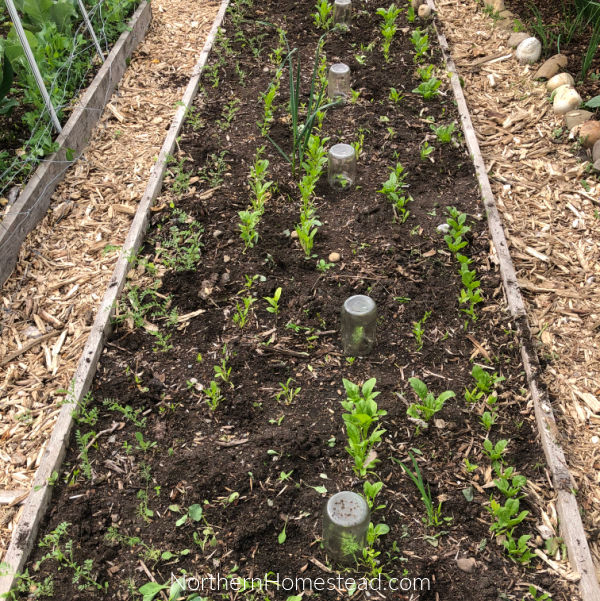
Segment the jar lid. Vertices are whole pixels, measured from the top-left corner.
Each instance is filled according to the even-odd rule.
[[[340,74],[340,75],[349,73],[350,70],[348,65],[347,65],[343,63],[334,63],[330,68],[330,72],[332,72],[336,74]]]
[[[355,153],[354,149],[350,144],[340,143],[331,147],[329,151],[329,155],[333,158],[338,159],[347,159],[353,157]]]
[[[351,0],[335,0],[335,4],[338,5],[342,5],[346,6],[347,5],[351,5]]]
[[[349,314],[356,316],[364,316],[376,311],[376,304],[369,296],[363,295],[355,295],[348,298],[344,303],[344,310]]]
[[[349,491],[343,491],[335,494],[327,501],[327,514],[331,521],[338,526],[346,528],[354,527],[364,523],[369,517],[369,511],[368,506],[364,498],[359,494]]]

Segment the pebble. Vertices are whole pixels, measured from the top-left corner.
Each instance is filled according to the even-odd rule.
[[[224,263],[227,263],[231,261],[231,257],[228,255],[224,255],[224,258],[223,256]]]
[[[450,229],[450,225],[447,223],[442,223],[437,226],[436,230],[440,233],[446,234],[449,233]]]
[[[591,442],[594,444],[598,444],[598,443],[600,440],[600,438],[597,436],[595,435],[591,437]]]
[[[542,46],[540,41],[533,36],[522,41],[517,48],[515,55],[518,61],[522,64],[532,64],[538,61],[541,55]]]
[[[564,85],[558,88],[554,91],[553,108],[555,114],[564,114],[579,107],[582,103],[582,99],[576,90],[570,86]]]
[[[418,14],[419,18],[424,19],[428,19],[431,15],[431,8],[426,4],[421,4],[418,9]]]
[[[290,235],[291,238],[293,239],[297,239],[298,237],[298,232],[295,230],[293,230]]]
[[[220,280],[221,284],[224,285],[228,284],[230,282],[231,276],[229,272],[225,272],[221,275]]]
[[[592,149],[592,158],[593,162],[599,161],[600,157],[600,141],[596,141]]]
[[[575,127],[591,119],[594,115],[591,111],[581,110],[572,110],[565,113],[564,118],[567,129],[571,130]]]
[[[215,238],[219,238],[224,233],[221,230],[217,229],[215,231],[214,229],[213,236]]]
[[[600,159],[599,159],[595,161],[592,166],[593,168],[596,172],[600,172]]]
[[[456,560],[457,566],[460,570],[467,573],[471,573],[475,570],[476,566],[476,560],[471,557],[466,558],[460,558]]]
[[[549,79],[556,75],[559,71],[567,66],[568,60],[566,56],[562,54],[556,54],[545,61],[534,75],[534,79]]]
[[[330,262],[335,263],[339,262],[341,258],[341,256],[340,254],[336,252],[333,252],[329,254],[328,259]]]
[[[600,138],[600,121],[593,120],[589,120],[584,123],[580,126],[578,134],[581,141],[583,147],[587,149],[592,148]]]
[[[546,88],[550,93],[562,85],[569,85],[573,87],[575,82],[573,76],[570,74],[565,72],[563,73],[559,73],[555,75],[548,80],[546,84]]]
[[[509,38],[507,43],[510,48],[517,48],[521,42],[531,37],[529,33],[523,32],[514,32]]]

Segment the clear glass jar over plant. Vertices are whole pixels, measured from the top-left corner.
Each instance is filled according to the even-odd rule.
[[[332,100],[341,99],[345,100],[349,98],[351,94],[350,75],[350,69],[345,63],[335,63],[330,68],[328,76],[328,95]]]
[[[355,563],[362,554],[362,550],[366,543],[366,539],[370,518],[370,513],[366,500],[360,495],[350,491],[341,491],[330,497],[325,506],[323,514],[323,538],[325,550],[330,558],[339,563],[347,565]]]
[[[333,12],[333,19],[334,25],[340,25],[346,28],[350,26],[351,21],[352,5],[351,0],[335,0]]]
[[[343,351],[346,356],[365,356],[371,352],[375,341],[376,331],[377,310],[375,302],[369,297],[365,295],[355,295],[350,297],[344,302],[341,313],[341,332]]]
[[[356,154],[354,148],[348,144],[340,143],[331,147],[328,153],[328,181],[330,186],[339,189],[344,189],[354,184],[356,177]]]

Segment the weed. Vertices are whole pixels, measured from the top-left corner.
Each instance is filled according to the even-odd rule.
[[[167,268],[179,272],[195,270],[200,260],[203,245],[201,241],[204,230],[203,226],[183,211],[174,208],[173,215],[175,223],[169,227],[169,236],[160,242],[156,255]]]
[[[330,269],[335,266],[335,264],[331,262],[326,261],[322,258],[317,261],[317,262],[316,266],[317,270],[323,273],[327,272]]]
[[[117,401],[114,399],[105,399],[102,405],[107,406],[110,411],[116,411],[122,414],[125,418],[133,423],[137,427],[144,428],[146,423],[146,418],[141,416],[143,409],[138,409],[134,410],[130,405],[123,406]]]

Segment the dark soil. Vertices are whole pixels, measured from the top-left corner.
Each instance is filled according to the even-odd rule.
[[[193,115],[197,131],[188,126],[180,142],[185,171],[199,179],[180,198],[169,192],[156,212],[136,271],[142,280],[125,291],[131,296],[149,283],[172,227],[183,227],[169,209],[169,200],[204,227],[202,256],[197,271],[165,272],[159,291],[181,315],[202,312],[170,328],[162,317],[145,316],[170,337],[168,351],[155,351],[158,338],[143,330],[118,326],[103,354],[91,392],[94,401],[77,417],[78,438],[70,447],[41,536],[47,535],[64,521],[70,524],[62,544],[72,539],[75,560],[91,559],[98,583],[108,582],[108,591],[78,590],[71,569],[58,570],[53,558],[36,565],[49,549],[35,549],[29,571],[38,579],[53,576],[56,599],[127,599],[151,577],[162,583],[179,574],[261,577],[270,572],[283,577],[326,578],[338,575],[321,546],[321,513],[327,496],[341,490],[363,491],[345,447],[342,377],[357,383],[376,377],[384,436],[377,450],[379,461],[367,479],[385,483],[372,522],[388,524],[390,531],[377,542],[379,568],[388,578],[429,578],[431,588],[369,594],[384,599],[523,600],[529,582],[563,600],[575,598],[536,558],[528,568],[511,561],[490,532],[489,501],[493,490],[490,460],[481,453],[485,432],[479,421],[484,405],[468,405],[462,395],[475,384],[470,374],[474,362],[507,378],[499,388],[499,417],[489,436],[494,441],[510,439],[505,462],[547,490],[543,461],[519,357],[516,327],[506,316],[498,273],[488,260],[489,242],[473,168],[464,145],[440,144],[430,130],[429,116],[438,124],[458,120],[450,92],[428,102],[411,92],[418,85],[405,13],[392,46],[393,60],[386,64],[380,50],[379,22],[371,3],[358,2],[350,33],[330,32],[325,41],[326,62],[348,61],[360,100],[327,112],[321,134],[331,143],[357,141],[360,130],[365,134],[356,187],[332,192],[323,176],[317,188],[317,209],[321,222],[313,252],[324,260],[334,251],[342,260],[321,273],[289,234],[298,221],[299,193],[289,167],[257,130],[263,104],[257,101],[275,72],[268,53],[278,44],[275,29],[256,23],[268,19],[286,27],[290,48],[298,47],[306,91],[319,33],[309,16],[313,1],[267,0],[247,9],[244,21],[224,21],[230,45],[217,44],[210,62],[219,72],[218,89],[205,82]],[[472,229],[464,252],[472,257],[486,299],[473,323],[460,311],[457,263],[437,230],[451,204],[467,214]],[[378,339],[373,353],[365,358],[344,358],[339,339],[339,310],[345,298],[356,293],[368,294],[378,303]],[[263,146],[275,187],[258,228],[258,245],[245,251],[239,234],[237,213],[250,203],[248,176],[258,146]],[[417,375],[437,394],[449,388],[457,394],[420,434],[406,415],[407,404],[417,400],[407,381]],[[378,191],[398,160],[406,167],[411,214],[405,224],[395,221],[391,204]],[[423,476],[446,521],[437,527],[424,525],[425,508],[415,486],[392,459],[408,462],[410,450],[417,457]],[[284,149],[289,150],[286,70],[271,134]],[[520,506],[531,513],[514,534],[532,534],[531,545],[542,544],[534,527],[541,517],[533,497],[525,495]],[[207,598],[285,599],[301,592],[270,589],[267,594],[205,592]],[[143,428],[102,403],[110,398],[145,415]],[[223,151],[227,168],[221,184],[207,181],[207,166]],[[243,330],[233,322],[236,307],[250,294],[255,300]],[[203,521],[175,527],[182,512],[195,503],[203,506]],[[225,397],[214,411],[208,408],[204,391],[215,378]],[[79,454],[85,432],[102,433],[89,449],[91,479]],[[231,386],[214,377],[226,345]],[[241,101],[230,127],[217,124],[233,97]],[[428,312],[422,350],[418,349],[412,326]],[[290,386],[301,388],[290,404],[275,395],[290,378]],[[268,313],[265,299],[282,288],[279,315]],[[317,599],[339,599],[345,595],[343,582],[336,589],[313,593]],[[341,573],[345,576],[365,577],[370,571],[362,563]],[[456,558],[475,558],[474,572],[460,571]],[[426,140],[436,148],[430,159],[421,160],[419,147]],[[392,85],[406,96],[397,104],[387,98]],[[99,420],[90,426],[84,418],[96,406]],[[135,434],[156,445],[143,452]],[[159,552],[183,552],[189,553],[161,560]],[[465,469],[464,458],[480,466],[471,473]],[[251,55],[262,34],[260,56]],[[181,180],[172,166],[171,186]],[[373,51],[359,48],[375,41]],[[364,591],[352,598],[370,598]]]
[[[597,23],[600,18],[600,11],[597,6],[593,9],[597,13],[588,13],[578,22],[576,5],[584,6],[584,2],[577,3],[576,0],[559,0],[555,1],[539,0],[532,2],[523,2],[519,0],[505,0],[505,6],[520,18],[526,30],[540,38],[544,45],[544,56],[547,58],[559,52],[567,56],[569,61],[567,69],[574,77],[576,81],[581,80],[582,65],[592,39],[594,27],[598,27]],[[584,80],[578,84],[578,90],[585,101],[600,94],[600,52],[596,51],[588,73]],[[592,8],[593,2],[588,2]]]

